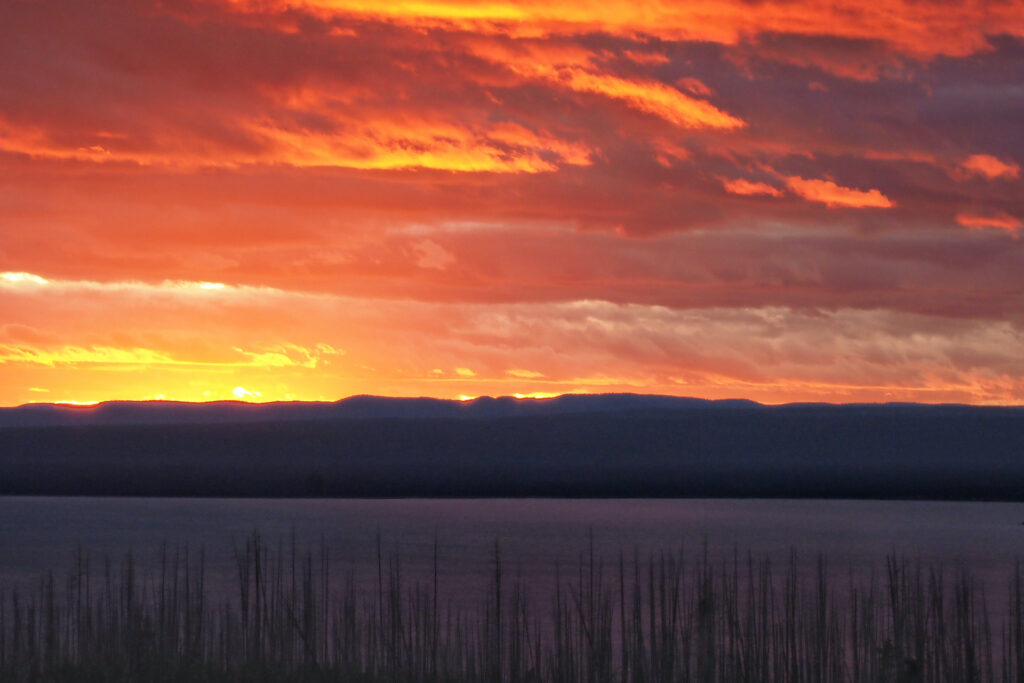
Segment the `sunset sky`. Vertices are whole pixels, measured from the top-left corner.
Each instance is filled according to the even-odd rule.
[[[355,394],[444,397],[622,391],[763,401],[902,401],[1016,404],[1024,397],[1024,2],[583,1],[139,0],[0,2],[0,403],[145,399],[334,400]]]

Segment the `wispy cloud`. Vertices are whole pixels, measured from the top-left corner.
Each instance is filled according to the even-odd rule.
[[[970,229],[994,229],[1014,233],[1018,232],[1024,225],[1021,220],[1005,212],[996,212],[992,213],[958,213],[956,219],[959,224]]]

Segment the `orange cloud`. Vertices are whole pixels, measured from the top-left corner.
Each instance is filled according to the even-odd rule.
[[[1019,165],[1011,161],[1004,161],[994,156],[983,154],[976,154],[968,157],[961,163],[960,168],[968,175],[979,175],[989,179],[1005,178],[1014,179],[1019,177],[1020,169]]]
[[[466,0],[409,3],[400,1],[334,0],[225,0],[228,4],[248,12],[261,12],[272,6],[278,10],[299,8],[329,17],[341,16],[366,17],[421,26],[437,26],[524,36],[569,35],[596,31],[624,35],[651,35],[667,40],[707,41],[732,45],[758,35],[788,33],[811,36],[830,36],[886,42],[901,53],[927,58],[939,55],[963,56],[990,48],[988,35],[1005,34],[1024,37],[1024,19],[1017,2],[968,2],[954,4],[897,0],[882,6],[863,0],[842,0],[830,3],[769,2],[752,4],[741,0],[721,0],[671,4],[656,0],[587,0],[569,3],[554,3],[541,0],[511,0],[483,3]]]
[[[970,229],[978,230],[987,229],[997,229],[1016,234],[1024,225],[1021,220],[1005,212],[999,212],[991,214],[959,213],[956,215],[956,219],[959,224]]]
[[[269,141],[271,150],[266,161],[273,163],[286,163],[299,167],[341,167],[361,169],[386,169],[419,168],[474,172],[549,172],[557,169],[559,163],[586,165],[590,163],[589,149],[537,134],[512,124],[501,124],[489,129],[475,131],[458,125],[417,122],[411,125],[375,122],[356,134],[322,134],[301,130],[287,130],[270,124],[252,127]]]
[[[689,128],[710,128],[733,129],[746,126],[744,121],[720,110],[708,102],[691,97],[670,86],[654,81],[635,81],[608,75],[590,73],[579,69],[569,68],[550,74],[550,78],[566,85],[572,90],[595,93],[622,100],[634,108],[660,117],[678,126]]]
[[[796,176],[786,177],[786,184],[791,191],[809,201],[826,204],[830,208],[841,207],[864,208],[889,208],[893,206],[892,202],[877,189],[872,189],[865,191],[841,186],[830,180],[816,179],[807,179]]]
[[[515,49],[488,41],[477,40],[470,43],[470,49],[477,55],[506,66],[517,74],[526,78],[541,80],[553,85],[577,92],[594,94],[621,101],[633,108],[659,117],[679,127],[690,128],[738,129],[747,125],[744,121],[719,109],[707,101],[690,96],[673,87],[659,81],[627,78],[598,71],[592,62],[595,55],[585,50],[533,45]]]
[[[782,192],[778,188],[763,182],[752,182],[742,178],[736,179],[726,179],[724,178],[720,180],[727,192],[739,195],[766,195],[776,197],[782,196]]]
[[[369,170],[421,168],[463,172],[534,173],[555,171],[561,164],[589,165],[591,152],[586,146],[534,131],[514,123],[497,123],[474,127],[463,124],[410,118],[405,120],[385,119],[360,121],[354,127],[349,121],[339,120],[337,131],[327,132],[284,126],[271,118],[234,121],[232,125],[250,134],[259,144],[258,152],[217,148],[185,150],[170,144],[147,150],[118,146],[115,141],[100,149],[61,144],[48,138],[42,131],[0,125],[0,150],[25,154],[32,157],[106,163],[115,162],[188,168],[201,167],[237,167],[254,164],[282,164],[298,167],[336,167]]]

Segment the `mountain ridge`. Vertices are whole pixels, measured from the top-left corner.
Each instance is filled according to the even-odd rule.
[[[468,400],[357,395],[334,401],[290,401],[259,403],[226,400],[210,402],[156,401],[109,401],[87,406],[53,403],[33,403],[0,409],[0,428],[33,427],[204,424],[310,421],[345,419],[408,419],[495,418],[529,416],[555,416],[612,413],[669,412],[696,410],[740,410],[791,411],[840,410],[954,412],[1024,412],[1024,406],[977,406],[966,404],[880,403],[794,403],[775,405],[763,404],[747,399],[705,399],[654,394],[611,393],[607,394],[569,394],[548,398],[518,398],[511,396],[483,396]]]
[[[55,403],[34,403],[0,409],[0,428],[87,425],[176,424],[210,424],[333,419],[501,417],[548,414],[553,415],[588,413],[714,408],[762,407],[755,402],[742,399],[712,400],[651,394],[567,394],[550,398],[478,397],[468,400],[442,399],[426,397],[391,397],[368,395],[357,395],[331,402],[305,401],[254,403],[230,400],[198,403],[175,401],[110,401],[86,406]]]
[[[744,401],[710,401],[659,396],[607,394],[526,401],[509,398],[486,398],[468,401],[358,397],[330,404],[107,404],[90,409],[54,406],[0,412],[10,426],[0,429],[0,495],[82,495],[258,497],[330,496],[347,497],[488,497],[493,496],[926,498],[1024,501],[1024,408],[912,404],[797,404],[770,406]]]

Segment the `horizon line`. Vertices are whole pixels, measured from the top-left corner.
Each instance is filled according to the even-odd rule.
[[[87,411],[113,404],[203,406],[227,405],[238,406],[322,405],[337,405],[353,399],[364,398],[391,400],[432,401],[444,403],[469,405],[482,401],[510,400],[517,402],[547,402],[568,397],[599,397],[620,396],[673,399],[681,401],[697,401],[711,403],[743,402],[762,407],[811,406],[901,406],[988,408],[1024,408],[1024,403],[979,403],[900,401],[856,401],[846,402],[824,401],[796,401],[773,403],[742,397],[714,398],[668,394],[632,392],[613,392],[591,393],[569,392],[561,394],[540,396],[517,394],[466,396],[455,398],[446,398],[430,396],[393,396],[378,394],[354,394],[335,399],[291,399],[264,401],[249,401],[242,399],[217,399],[206,401],[193,401],[163,398],[155,399],[110,399],[99,401],[32,401],[20,404],[0,406],[0,410],[14,410],[36,407],[47,407],[79,411]]]

